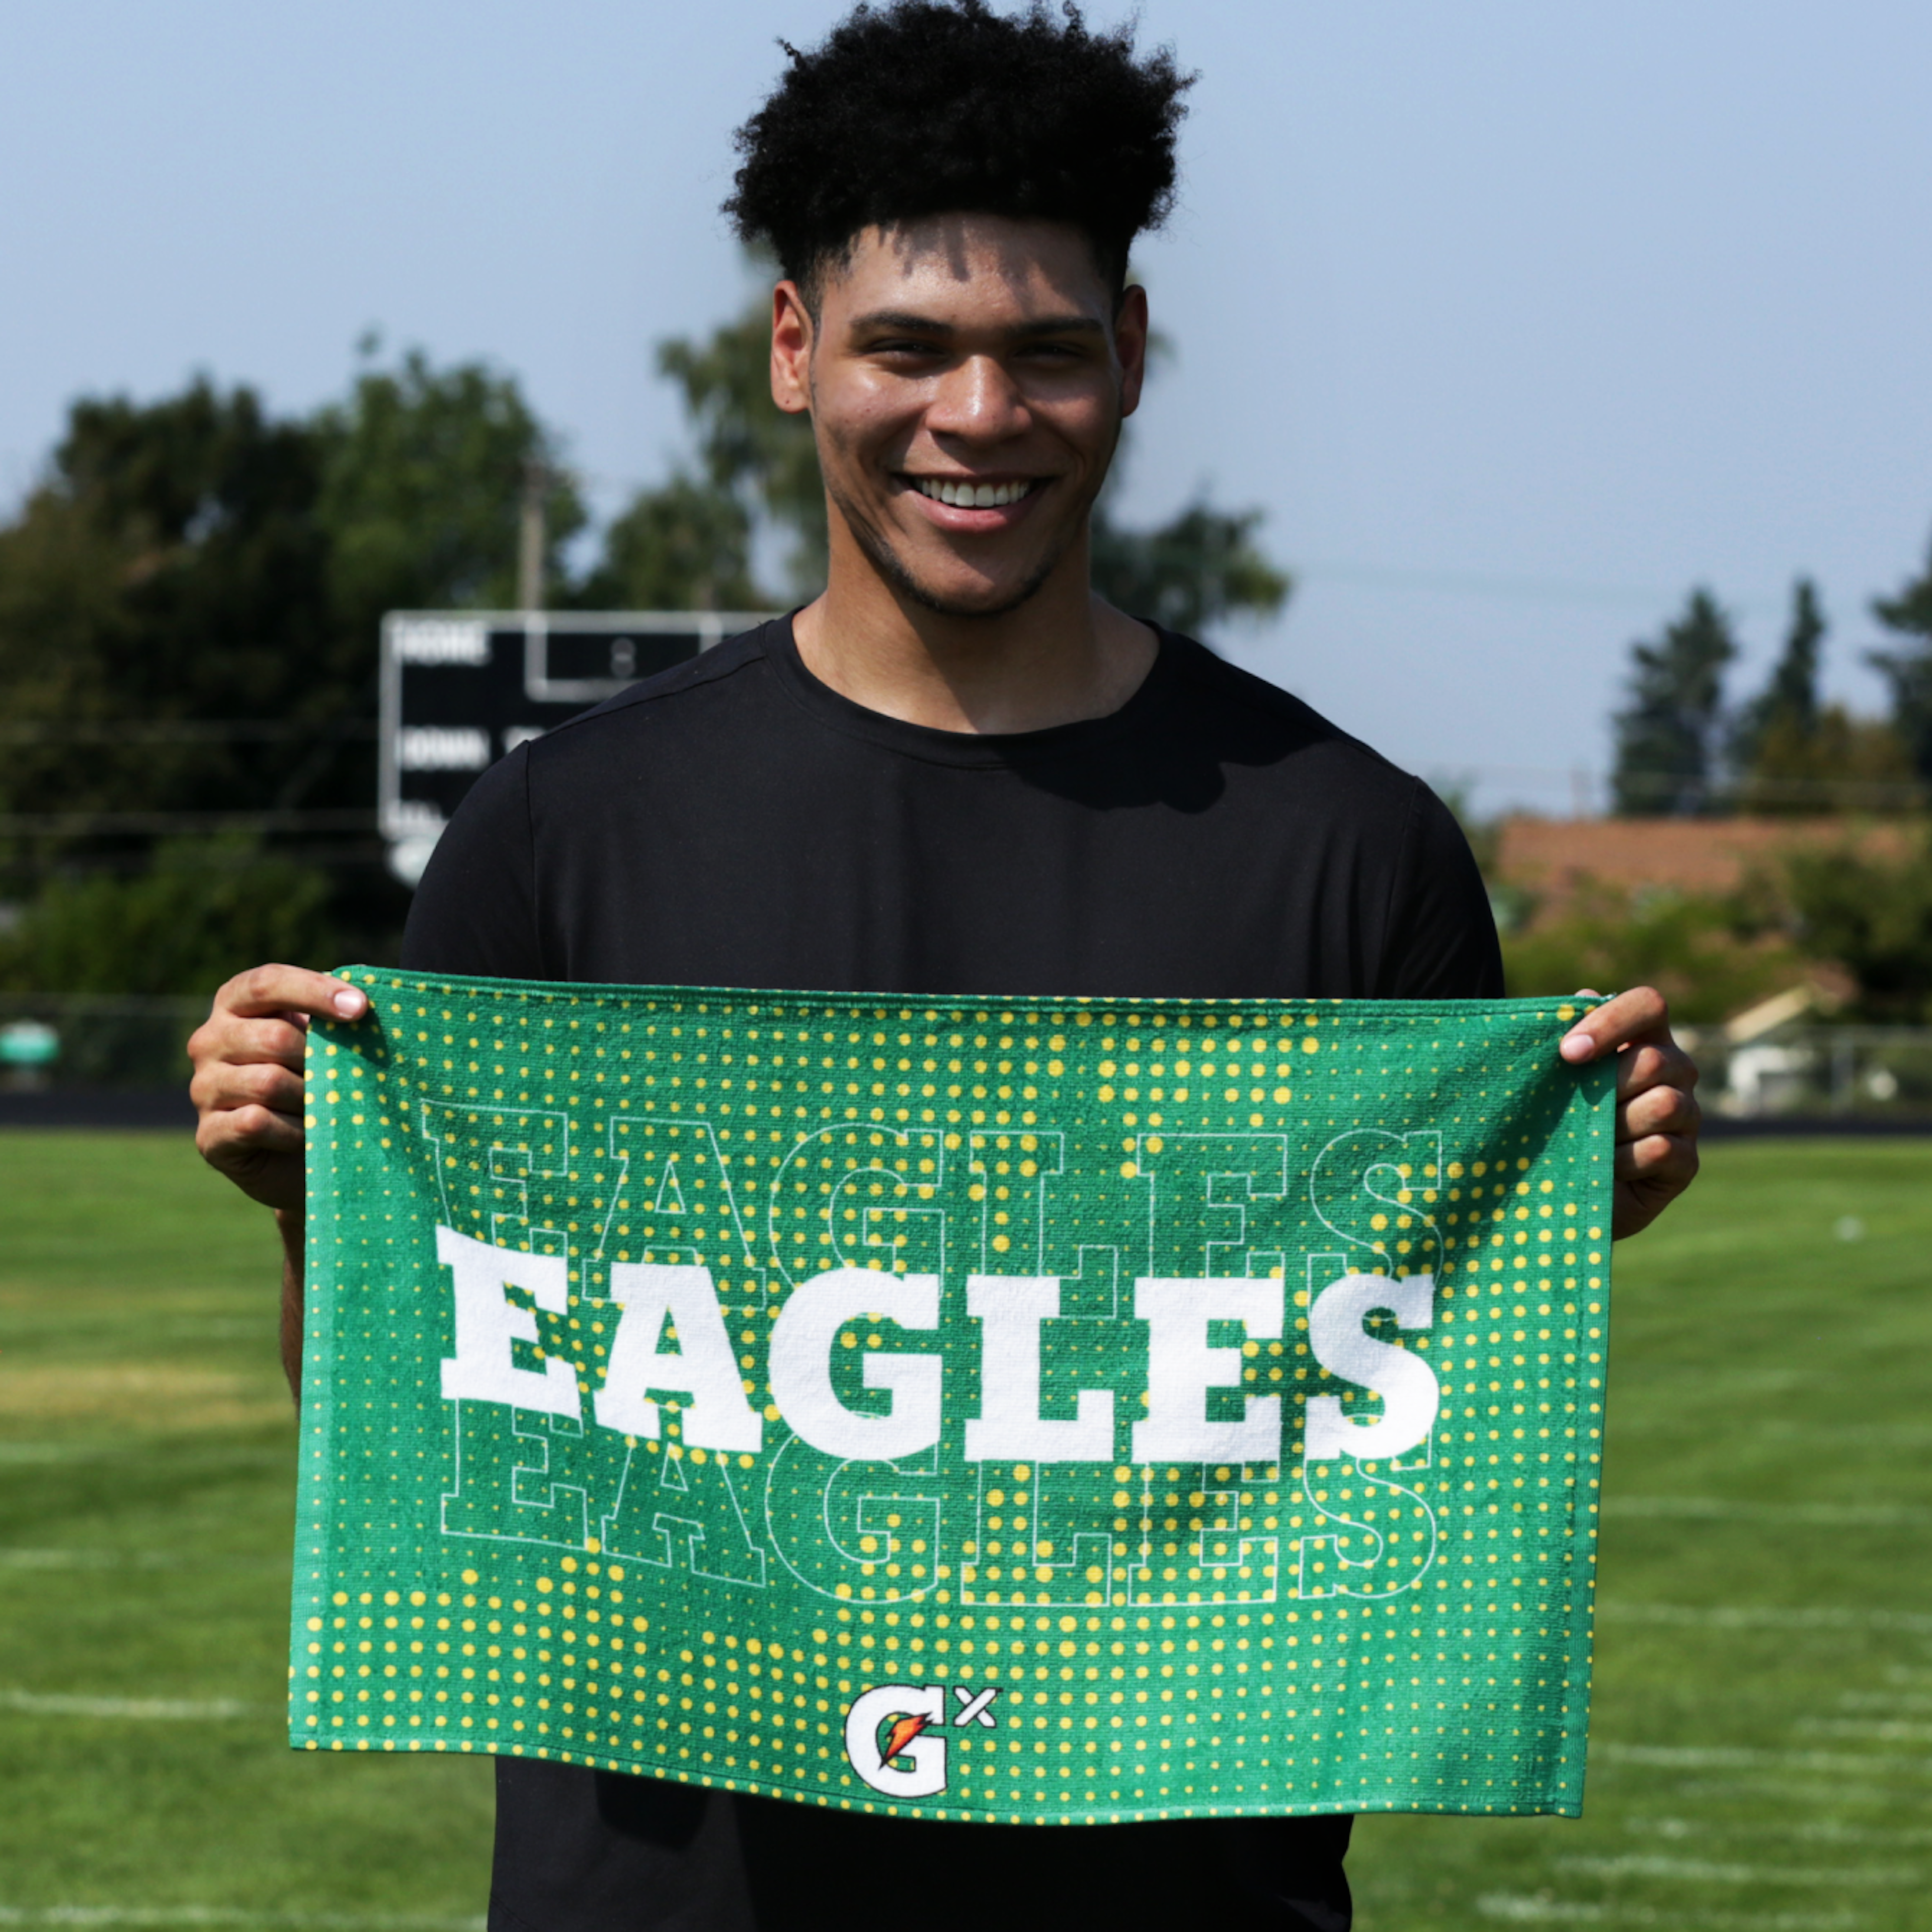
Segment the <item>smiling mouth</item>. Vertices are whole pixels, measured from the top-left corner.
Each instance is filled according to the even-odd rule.
[[[953,507],[986,508],[1008,506],[1022,500],[1033,490],[1041,479],[1028,478],[998,483],[976,483],[968,480],[915,476],[908,479],[920,493],[931,500]]]

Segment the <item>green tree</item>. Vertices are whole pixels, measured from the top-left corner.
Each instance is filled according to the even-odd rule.
[[[1889,811],[1916,806],[1924,795],[1902,742],[1888,720],[1854,716],[1842,705],[1825,706],[1808,730],[1787,718],[1773,722],[1760,742],[1752,766],[1741,775],[1733,796],[1739,810],[1784,815],[1866,811]]]
[[[254,862],[216,849],[193,887],[180,851],[164,864],[155,843],[177,814],[318,814],[293,826],[278,818],[261,864],[328,866],[326,917],[338,942],[310,952],[376,954],[393,943],[406,901],[386,873],[374,833],[345,845],[345,831],[373,801],[378,623],[385,608],[507,602],[514,572],[519,488],[526,463],[554,461],[555,445],[510,380],[473,364],[441,370],[414,353],[392,370],[364,367],[345,400],[306,418],[274,419],[246,386],[224,392],[205,379],[152,404],[115,398],[77,401],[44,477],[0,538],[0,810],[14,821],[0,837],[0,896],[21,908],[10,973],[58,974],[41,986],[148,988],[181,952],[148,937],[154,909],[172,896],[177,922],[201,928],[212,957],[242,958],[266,938],[244,916],[234,881]],[[583,511],[566,484],[552,502],[553,550],[582,526]],[[86,934],[86,973],[61,964],[71,933]],[[307,886],[290,903],[314,910]]]
[[[1616,746],[1612,788],[1617,812],[1625,815],[1690,815],[1713,809],[1714,766],[1719,748],[1724,668],[1738,653],[1729,618],[1708,592],[1700,587],[1690,594],[1682,616],[1666,627],[1660,641],[1633,644],[1629,704],[1614,719]]]
[[[1918,776],[1932,780],[1932,555],[1923,573],[1904,586],[1894,597],[1874,599],[1871,608],[1882,623],[1908,640],[1901,650],[1869,653],[1869,661],[1881,672],[1892,687],[1892,723]]]
[[[742,508],[748,519],[760,514],[785,533],[790,542],[787,565],[790,591],[796,596],[814,596],[824,585],[829,555],[824,490],[809,418],[781,411],[772,400],[770,386],[770,324],[768,304],[761,297],[704,338],[674,338],[658,346],[658,369],[680,388],[694,432],[704,475],[712,489]]]
[[[736,494],[680,473],[659,488],[640,491],[604,532],[601,560],[572,599],[588,608],[747,610],[760,608],[764,602],[752,579],[751,565],[752,526],[750,514]]]
[[[564,548],[587,521],[575,488],[560,466],[557,439],[538,422],[514,380],[474,362],[437,370],[420,350],[410,350],[394,370],[368,366],[358,375],[346,400],[320,410],[312,424],[323,456],[316,518],[328,542],[332,616],[343,633],[359,641],[372,667],[381,615],[398,608],[507,608],[514,604],[520,497],[526,471],[538,466],[553,478],[547,507],[546,575],[560,580]]]
[[[0,808],[10,813],[232,809],[274,803],[282,788],[283,748],[260,742],[170,740],[155,729],[172,721],[322,720],[360,694],[361,670],[328,621],[328,542],[315,514],[322,453],[304,425],[272,421],[249,388],[222,393],[205,380],[154,405],[110,398],[77,402],[44,480],[0,536],[0,711],[12,741],[0,766]]]
[[[145,867],[130,877],[98,870],[54,878],[24,910],[19,923],[0,943],[0,983],[10,990],[150,994],[207,993],[235,973],[262,960],[322,958],[332,937],[328,874],[290,856],[266,850],[248,838],[163,841]]]
[[[1794,586],[1791,617],[1783,651],[1763,692],[1742,708],[1732,732],[1732,756],[1738,767],[1748,772],[1757,761],[1769,734],[1780,731],[1789,739],[1802,741],[1816,729],[1820,711],[1818,686],[1822,644],[1828,629],[1814,584],[1808,578],[1799,578]]]
[[[1508,990],[1514,996],[1569,993],[1588,986],[1610,992],[1639,984],[1653,984],[1666,993],[1675,1017],[1700,1024],[1722,1020],[1803,978],[1805,957],[1764,918],[1762,908],[1748,895],[1724,897],[1664,892],[1634,893],[1594,882],[1586,885],[1566,910],[1504,934],[1503,947]]]
[[[1879,1023],[1920,1023],[1932,1017],[1932,836],[1921,830],[1903,852],[1890,856],[1848,845],[1838,850],[1797,854],[1786,862],[1786,884],[1802,944],[1812,956],[1837,961],[1852,974],[1858,988],[1854,1016]]]
[[[1893,808],[1917,803],[1920,795],[1906,747],[1891,723],[1854,716],[1841,705],[1821,704],[1818,685],[1826,625],[1814,584],[1802,578],[1796,585],[1785,646],[1765,688],[1742,710],[1732,728],[1731,754],[1737,778],[1733,802],[1738,809],[1756,813],[1791,814]]]
[[[76,403],[46,478],[0,536],[0,708],[13,741],[0,767],[0,809],[20,812],[237,811],[368,804],[374,780],[366,735],[331,737],[329,728],[372,718],[380,619],[388,608],[480,605],[510,599],[524,466],[554,458],[554,444],[510,380],[472,364],[440,371],[413,352],[395,370],[364,369],[346,398],[308,420],[273,420],[249,388],[222,392],[205,379],[158,403],[92,398]],[[584,524],[583,509],[566,482],[554,496],[550,526],[554,554]],[[275,723],[286,733],[166,734],[173,719],[215,727]]]
[[[1264,514],[1257,509],[1230,514],[1198,499],[1166,524],[1145,531],[1123,528],[1113,522],[1103,504],[1096,507],[1092,527],[1092,574],[1096,589],[1117,608],[1184,633],[1198,635],[1230,615],[1268,616],[1278,612],[1290,595],[1292,579],[1270,562],[1252,538]]]

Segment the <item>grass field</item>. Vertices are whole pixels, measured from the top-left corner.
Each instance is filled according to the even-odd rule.
[[[1363,1932],[1452,1932],[1509,1924],[1932,1932],[1932,1142],[1724,1145],[1666,1224],[1618,1256],[1597,1686],[1587,1814],[1582,1822],[1376,1818],[1360,1823],[1353,1858]],[[172,1136],[0,1134],[0,1927],[334,1927],[350,1932],[479,1925],[487,1888],[489,1772],[478,1760],[298,1756],[280,1742],[293,1431],[274,1355],[272,1238],[266,1223]]]

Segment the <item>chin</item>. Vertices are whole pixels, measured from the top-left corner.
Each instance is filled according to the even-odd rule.
[[[910,600],[936,614],[958,619],[991,619],[1006,615],[1026,603],[1038,592],[1049,572],[1044,572],[1024,581],[971,588],[944,586],[922,582],[910,573],[895,575],[897,586]]]
[[[936,614],[956,619],[991,619],[1004,616],[1024,605],[1040,590],[1057,568],[1065,547],[1039,560],[1023,574],[1017,572],[991,583],[982,579],[947,582],[915,568],[888,547],[864,544],[876,568],[905,598]]]

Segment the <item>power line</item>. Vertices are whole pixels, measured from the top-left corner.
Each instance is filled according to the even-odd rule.
[[[174,840],[170,872],[192,868],[208,874],[247,869],[271,859],[328,870],[388,869],[388,845],[376,839],[359,844],[288,844],[271,848],[224,846],[216,835],[194,834]],[[78,850],[70,847],[50,853],[15,853],[7,862],[9,872],[29,876],[118,874],[132,877],[148,872],[154,856],[148,848]]]
[[[306,722],[288,720],[111,720],[74,724],[0,723],[0,743],[17,745],[133,744],[205,744],[326,740],[372,741],[379,729],[374,718],[347,718]]]
[[[164,836],[177,833],[214,835],[239,832],[368,832],[376,830],[376,814],[372,810],[334,809],[212,812],[152,811],[98,811],[0,814],[0,835],[100,836],[111,834]]]
[[[1373,590],[1444,593],[1512,602],[1562,603],[1654,611],[1682,603],[1684,591],[1472,573],[1416,570],[1339,561],[1291,563],[1292,573],[1302,582],[1328,581]],[[1783,608],[1783,599],[1771,595],[1755,594],[1722,600],[1728,610],[1753,613]]]
[[[1588,815],[1588,801],[1616,786],[1629,793],[1664,798],[1676,796],[1694,786],[1713,813],[1736,814],[1763,806],[1821,804],[1847,809],[1918,811],[1932,801],[1932,786],[1919,779],[1864,779],[1852,777],[1689,776],[1683,773],[1646,770],[1611,772],[1592,766],[1551,767],[1478,765],[1435,768],[1431,781],[1450,790],[1479,784],[1526,785],[1534,790],[1568,790],[1580,816]]]

